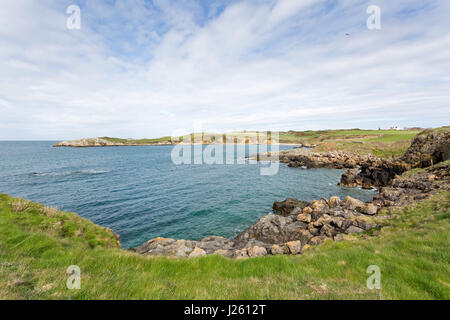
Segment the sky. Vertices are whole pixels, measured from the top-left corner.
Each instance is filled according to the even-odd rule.
[[[61,140],[103,136],[130,138],[147,138],[188,133],[199,127],[207,131],[224,132],[235,130],[304,130],[349,128],[436,127],[450,124],[450,0],[244,0],[1,0],[0,5],[0,140]],[[381,8],[381,29],[368,29],[366,22],[370,15],[366,10],[371,4]],[[80,8],[80,29],[67,28],[67,21],[71,15],[66,9],[72,4]]]

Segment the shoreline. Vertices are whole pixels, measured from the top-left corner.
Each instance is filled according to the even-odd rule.
[[[157,143],[153,144],[120,144],[98,145],[88,145],[84,146],[80,145],[60,145],[56,144],[52,147],[61,148],[92,148],[115,147],[124,147],[147,146],[166,146],[187,145],[253,145],[251,146],[257,145],[274,146],[278,145],[279,146],[291,146],[299,148],[313,148],[311,147],[303,147],[301,144],[289,143],[267,144],[261,143],[205,143]]]
[[[300,254],[312,245],[320,244],[326,240],[341,241],[352,234],[362,233],[372,229],[381,227],[377,220],[377,215],[381,210],[404,206],[405,204],[418,202],[442,190],[449,190],[450,163],[444,162],[444,166],[428,166],[431,164],[449,159],[447,146],[450,132],[419,135],[401,159],[381,159],[372,155],[356,155],[338,151],[319,153],[296,149],[279,152],[281,162],[289,163],[289,167],[325,168],[334,169],[350,169],[341,176],[340,187],[348,187],[377,188],[378,192],[373,197],[372,201],[365,202],[349,197],[342,199],[335,196],[328,199],[321,199],[308,202],[290,198],[273,204],[274,214],[265,215],[235,237],[230,239],[214,236],[207,237],[196,241],[192,240],[158,238],[152,239],[130,250],[145,255],[156,255],[182,257],[193,257],[211,254],[219,254],[227,257],[242,258],[270,255],[289,254]],[[425,168],[408,178],[401,177],[401,175],[412,168]],[[264,155],[256,155],[258,161]]]
[[[237,259],[270,255],[299,254],[313,245],[317,245],[328,239],[338,242],[346,239],[351,234],[363,233],[371,229],[381,229],[378,213],[421,201],[442,191],[450,191],[450,155],[447,148],[450,143],[450,132],[442,133],[425,133],[415,138],[401,159],[381,159],[372,155],[362,156],[337,151],[326,153],[316,153],[292,150],[285,151],[285,158],[280,160],[288,163],[291,168],[304,167],[310,168],[351,169],[342,175],[339,185],[343,187],[355,187],[360,186],[365,189],[376,187],[378,191],[368,203],[347,196],[344,201],[336,196],[308,202],[290,198],[273,204],[274,214],[266,215],[232,239],[214,236],[207,237],[198,241],[156,238],[130,250],[145,255],[157,255],[181,257],[196,257],[211,254],[216,254]],[[422,170],[405,177],[401,176],[413,168]],[[257,154],[255,159],[260,160],[261,155]],[[433,167],[433,163],[442,163]]]

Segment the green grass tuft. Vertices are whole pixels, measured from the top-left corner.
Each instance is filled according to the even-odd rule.
[[[211,256],[193,259],[175,259],[144,256],[120,249],[112,232],[72,213],[50,210],[39,204],[29,203],[24,207],[14,207],[18,200],[5,195],[0,195],[0,293],[0,299],[96,299],[380,299],[450,299],[449,204],[450,192],[446,192],[415,206],[389,213],[381,213],[387,217],[379,221],[385,226],[380,230],[352,237],[354,239],[337,243],[329,241],[320,246],[309,248],[302,256],[272,256],[238,261],[216,256]],[[380,293],[368,290],[365,283],[368,277],[366,270],[369,265],[378,265],[381,270],[382,289]],[[81,289],[72,291],[66,288],[66,268],[77,264],[81,269]]]

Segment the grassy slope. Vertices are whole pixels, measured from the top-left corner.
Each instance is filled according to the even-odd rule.
[[[308,140],[310,143],[319,144],[315,151],[324,151],[341,150],[353,153],[367,154],[371,153],[379,157],[402,156],[409,146],[411,141],[420,131],[404,131],[382,130],[371,131],[367,130],[343,130],[341,131],[336,131],[326,132]]]
[[[342,299],[377,299],[378,294],[366,288],[366,268],[370,265],[378,265],[381,269],[382,292],[381,297],[385,299],[450,299],[450,263],[449,240],[450,214],[449,203],[450,193],[446,192],[417,206],[389,214],[392,219],[383,219],[384,229],[355,237],[355,241],[331,242],[309,249],[301,256],[267,257],[238,261],[212,256],[187,260],[145,257],[118,249],[113,234],[108,230],[70,213],[64,213],[35,204],[24,205],[19,201],[0,194],[0,299],[69,299],[124,299]],[[71,291],[65,288],[66,268],[71,265],[79,265],[82,271],[81,290]]]

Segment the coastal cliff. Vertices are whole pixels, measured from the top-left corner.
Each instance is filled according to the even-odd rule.
[[[120,139],[110,138],[104,137],[106,138],[88,138],[76,140],[59,142],[54,145],[54,147],[73,147],[77,148],[98,147],[107,147],[130,146],[141,146],[168,145],[173,144],[168,140],[142,140],[124,139]]]
[[[120,249],[120,237],[110,230],[95,224],[74,214],[0,194],[0,299],[213,299],[380,299],[379,293],[366,289],[367,266],[376,264],[389,273],[382,290],[383,299],[449,299],[448,283],[449,239],[450,161],[433,161],[433,166],[413,168],[396,177],[385,186],[380,187],[372,202],[364,203],[352,198],[342,199],[335,197],[307,202],[291,199],[274,203],[274,213],[264,217],[232,239],[209,237],[196,241],[156,238],[131,251]],[[66,288],[67,266],[80,266],[82,277],[82,290],[70,290]],[[172,259],[172,257],[189,257],[193,259]]]

